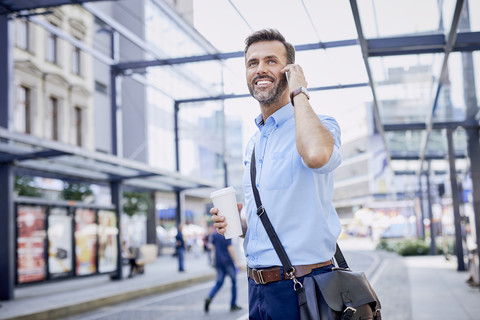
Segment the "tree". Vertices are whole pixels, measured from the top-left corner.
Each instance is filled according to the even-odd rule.
[[[93,194],[92,190],[90,188],[90,184],[84,183],[76,183],[64,181],[64,188],[62,192],[63,199],[67,200],[80,201],[84,201],[86,197],[92,196]]]
[[[15,179],[15,185],[14,190],[17,192],[18,196],[33,197],[34,197],[38,198],[42,196],[42,193],[40,189],[36,187],[34,180],[34,178],[29,176],[16,176]]]
[[[153,204],[149,193],[139,192],[133,192],[125,191],[123,194],[123,212],[128,215],[132,216],[136,214],[143,214],[147,215],[151,208]]]

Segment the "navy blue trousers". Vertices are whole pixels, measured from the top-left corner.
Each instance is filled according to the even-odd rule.
[[[297,295],[294,289],[292,280],[283,280],[263,285],[261,284],[256,284],[254,280],[248,277],[249,307],[249,319],[256,320],[294,320],[299,319],[299,309]],[[320,268],[314,269],[311,274],[305,276],[297,279],[303,283],[303,278],[319,274],[329,272],[334,266],[330,265]],[[282,279],[283,277],[283,270],[282,272]]]

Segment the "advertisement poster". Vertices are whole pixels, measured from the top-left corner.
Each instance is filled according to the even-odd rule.
[[[67,215],[67,208],[51,208],[49,214],[48,221],[49,257],[48,261],[49,271],[51,278],[55,278],[59,277],[68,276],[72,270],[72,217]]]
[[[117,220],[115,214],[113,211],[100,210],[98,213],[99,233],[99,249],[98,253],[99,261],[99,272],[101,273],[115,271],[117,267],[116,265],[117,261],[118,252],[117,247],[117,233],[118,235]]]
[[[76,275],[87,275],[96,273],[96,252],[97,230],[97,226],[95,222],[95,211],[91,209],[84,209],[78,208],[75,212],[75,239],[76,261]]]
[[[46,276],[45,245],[46,234],[45,225],[45,208],[40,206],[19,205],[17,208],[17,226],[18,230],[17,247],[17,259],[18,283],[24,283],[44,280]]]

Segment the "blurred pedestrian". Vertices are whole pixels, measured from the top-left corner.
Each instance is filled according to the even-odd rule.
[[[122,251],[123,258],[128,260],[130,267],[128,278],[132,278],[136,273],[137,275],[139,267],[136,261],[138,257],[138,248],[132,246],[128,247],[126,241],[122,241]]]
[[[230,311],[241,310],[240,306],[236,305],[236,297],[237,293],[236,286],[237,262],[235,251],[232,245],[232,239],[226,239],[221,235],[217,233],[213,233],[211,239],[211,250],[215,252],[215,266],[217,273],[216,283],[205,300],[204,311],[208,312],[211,301],[223,285],[226,275],[230,276],[231,282],[231,292]]]
[[[183,225],[179,225],[176,237],[176,252],[178,259],[178,271],[180,272],[185,272],[184,265],[185,247],[185,243],[182,231],[183,227]]]

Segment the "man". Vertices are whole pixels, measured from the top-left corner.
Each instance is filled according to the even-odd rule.
[[[178,259],[178,270],[179,272],[183,272],[185,271],[184,266],[185,244],[185,243],[182,231],[184,226],[180,224],[178,227],[176,237],[175,236],[176,242],[176,252]]]
[[[295,275],[302,283],[303,277],[330,271],[333,266],[331,260],[334,255],[338,236],[341,230],[339,219],[332,203],[333,183],[333,170],[340,165],[340,130],[336,121],[330,117],[316,115],[309,102],[307,83],[301,66],[295,63],[295,49],[277,30],[260,30],[246,38],[245,57],[247,85],[252,96],[259,102],[261,114],[255,119],[258,129],[248,144],[245,156],[245,171],[243,181],[246,205],[246,220],[243,224],[245,241],[244,246],[248,265],[249,305],[250,319],[299,319],[299,311],[297,299],[292,280],[286,279],[279,259],[258,216],[250,180],[250,162],[252,150],[255,146],[256,172],[256,184],[264,207],[296,271]],[[225,234],[226,221],[217,208],[211,208],[212,218],[219,234]],[[242,210],[240,202],[237,209]]]
[[[236,296],[237,292],[236,287],[236,267],[237,263],[235,263],[236,259],[235,251],[232,245],[232,239],[226,239],[221,235],[217,233],[213,233],[211,240],[211,248],[215,253],[215,266],[217,273],[216,285],[214,285],[205,301],[204,309],[208,314],[210,303],[222,286],[226,275],[230,277],[232,285],[231,290],[231,296],[230,311],[236,311],[242,309],[236,303]]]

